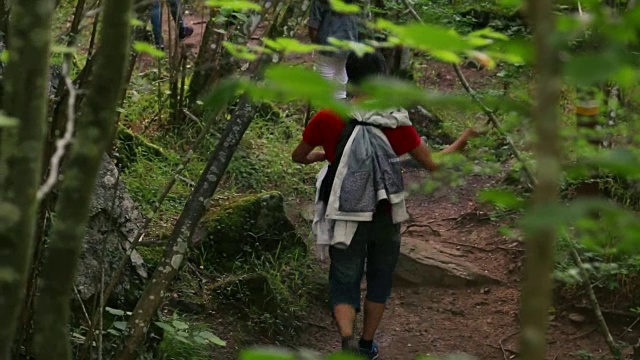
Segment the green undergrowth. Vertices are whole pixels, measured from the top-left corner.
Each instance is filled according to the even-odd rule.
[[[228,264],[212,266],[197,261],[199,248],[196,244],[172,289],[179,298],[195,306],[200,311],[213,311],[224,308],[234,309],[224,317],[238,318],[248,331],[262,333],[275,337],[292,337],[301,326],[310,303],[318,298],[318,289],[324,285],[317,277],[318,271],[309,252],[295,247],[273,251],[244,251],[234,259],[223,259]],[[242,140],[212,201],[212,211],[223,209],[245,195],[267,193],[273,190],[281,193],[287,203],[295,204],[299,200],[311,200],[315,189],[315,176],[321,165],[303,166],[291,162],[291,153],[301,138],[303,109],[291,107],[286,109],[263,104]],[[158,197],[208,120],[206,108],[199,114],[200,120],[187,120],[179,127],[170,126],[168,104],[157,101],[157,74],[151,71],[144,74],[135,74],[122,113],[123,134],[131,141],[119,145],[118,152],[129,160],[122,175],[129,193],[148,216]],[[227,114],[217,119],[163,203],[151,226],[150,238],[163,240],[169,234],[203,168],[231,116]],[[204,352],[178,339],[169,341],[166,334],[158,348],[167,359],[204,358]],[[164,245],[146,246],[138,248],[150,269],[154,269],[161,257]],[[169,89],[165,81],[159,84],[161,93]],[[192,354],[186,358],[179,354]],[[155,150],[161,149],[161,157]]]
[[[163,335],[157,350],[158,360],[207,360],[212,358],[212,353],[215,354],[218,348],[227,344],[211,331],[210,327],[203,319],[193,316],[185,316],[175,313],[171,316],[165,316],[155,323],[156,326],[163,330]]]

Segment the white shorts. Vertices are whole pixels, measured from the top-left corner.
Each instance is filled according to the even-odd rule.
[[[334,96],[338,99],[345,99],[347,96],[346,86],[348,79],[346,69],[346,65],[347,59],[342,57],[337,57],[327,56],[316,52],[313,54],[315,70],[319,72],[325,79],[336,82],[339,85]]]

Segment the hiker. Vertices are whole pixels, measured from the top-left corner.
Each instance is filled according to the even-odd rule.
[[[292,153],[292,161],[306,165],[327,160],[331,164],[317,181],[316,212],[313,223],[313,231],[318,249],[329,251],[330,265],[329,278],[332,310],[342,341],[342,349],[363,355],[369,359],[377,359],[379,352],[374,336],[384,313],[386,302],[391,294],[392,278],[400,253],[400,223],[408,219],[404,196],[404,186],[398,156],[408,153],[427,170],[435,171],[439,166],[434,162],[429,148],[412,125],[406,110],[355,112],[347,123],[330,109],[318,111],[304,130],[301,141]],[[346,68],[350,84],[358,85],[366,78],[388,74],[385,60],[378,52],[360,57],[350,55]],[[360,287],[366,263],[366,293],[364,308],[364,322],[359,341],[355,340],[354,323],[361,306]],[[478,135],[473,129],[467,129],[457,140],[441,152],[449,153],[463,149],[470,138]],[[353,102],[365,100],[367,94],[355,94]],[[320,146],[324,150],[314,150]]]
[[[339,40],[352,41],[358,41],[358,20],[356,15],[339,13],[333,10],[327,0],[311,0],[310,13],[307,23],[309,32],[309,36],[312,43],[322,45],[330,45],[327,39],[334,38]],[[339,87],[335,94],[336,99],[347,99],[346,85],[348,80],[346,70],[346,62],[349,51],[344,50],[336,52],[328,51],[316,51],[313,55],[315,68],[325,79],[337,82]],[[354,0],[346,0],[345,3],[352,3]]]
[[[154,40],[156,48],[164,50],[164,41],[162,33],[162,1],[158,0],[153,5],[151,13],[151,21]],[[180,6],[179,0],[166,0],[169,6],[170,12],[173,19],[177,24],[178,32],[178,38],[181,40],[192,35],[194,30],[192,26],[185,26],[183,22],[182,16],[179,10]]]

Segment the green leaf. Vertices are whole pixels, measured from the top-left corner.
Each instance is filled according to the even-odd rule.
[[[178,320],[174,320],[173,322],[172,320],[172,325],[175,329],[182,330],[188,329],[190,327],[185,323],[183,322]]]
[[[156,325],[163,330],[171,334],[173,334],[177,331],[172,326],[166,323],[162,322],[155,322]]]
[[[577,85],[592,85],[609,79],[615,72],[621,64],[620,60],[617,55],[604,51],[596,54],[588,54],[573,56],[564,66],[564,72],[571,82]]]
[[[117,309],[114,309],[109,307],[105,307],[105,311],[106,311],[112,315],[117,316],[123,316],[125,315],[125,311]]]
[[[378,19],[376,23],[371,25],[376,29],[390,32],[396,37],[398,42],[402,45],[429,53],[435,56],[434,52],[438,52],[438,56],[448,59],[452,58],[451,53],[455,54],[469,50],[474,48],[469,41],[456,32],[455,30],[440,26],[429,24],[415,23],[411,23],[401,26],[383,19]]]
[[[431,52],[432,56],[439,60],[446,62],[453,63],[457,63],[461,62],[461,58],[456,54],[453,52],[446,50],[431,50]]]
[[[359,42],[348,41],[344,40],[340,40],[333,38],[329,38],[328,41],[330,44],[335,46],[341,49],[352,51],[359,57],[361,57],[365,54],[374,52],[375,48],[369,45]]]
[[[628,177],[636,177],[640,176],[640,156],[635,152],[629,149],[621,148],[602,151],[586,160],[589,165],[610,171],[611,172],[618,175]]]
[[[497,32],[490,28],[487,28],[476,31],[475,31],[467,35],[469,37],[486,37],[491,39],[502,40],[509,40],[508,36],[499,32]]]
[[[206,4],[212,7],[216,7],[230,9],[236,11],[251,11],[249,10],[259,11],[262,9],[261,6],[253,2],[244,0],[208,0]]]
[[[136,27],[144,26],[146,24],[140,20],[134,17],[131,17],[130,20],[130,25]]]
[[[198,336],[213,344],[224,347],[225,345],[226,347],[226,342],[219,338],[219,337],[208,331],[203,331],[199,332],[197,336]]]
[[[116,321],[118,322],[114,322],[113,325],[114,327],[120,330],[125,330],[127,326],[127,322],[123,321]]]
[[[519,209],[524,205],[524,201],[520,198],[513,192],[509,191],[503,191],[494,189],[482,190],[479,195],[479,199],[499,206],[511,209]]]
[[[202,339],[204,338],[197,336],[195,336],[191,338],[192,341],[200,345],[208,345],[209,343],[206,339]]]
[[[0,53],[0,61],[5,63],[9,61],[9,51],[10,50],[6,49],[1,52]]]
[[[445,95],[433,92],[428,92],[414,83],[392,78],[375,78],[364,82],[360,89],[367,94],[368,98],[366,102],[359,103],[358,106],[369,110],[377,110],[401,107],[411,107],[417,105],[422,105],[426,107],[430,107],[438,105],[461,106],[465,104],[469,104],[468,100],[465,96]]]
[[[134,50],[140,53],[146,53],[152,56],[152,57],[161,58],[165,56],[164,52],[158,49],[153,45],[145,42],[138,41],[134,41],[133,46]]]
[[[358,5],[354,4],[347,4],[340,0],[329,0],[330,5],[333,10],[339,13],[348,14],[355,14],[360,12],[360,8]]]
[[[264,100],[278,100],[285,101],[300,100],[309,101],[313,104],[319,107],[330,106],[336,109],[346,110],[347,106],[342,102],[335,100],[333,96],[336,86],[326,80],[318,73],[312,70],[304,68],[300,66],[291,66],[278,64],[269,66],[265,72],[265,78],[264,83],[254,86],[250,86],[247,90],[255,99]]]
[[[239,45],[226,41],[222,44],[228,52],[233,56],[237,58],[252,61],[256,60],[259,56],[255,53],[251,52],[250,48],[244,45]]]
[[[510,9],[515,10],[520,8],[522,4],[523,0],[498,0],[498,4],[502,6],[503,7],[507,7],[505,8]]]
[[[326,360],[360,360],[363,358],[359,356],[354,354],[343,352],[333,354],[329,355]]]
[[[263,41],[267,47],[271,48],[276,51],[282,52],[285,54],[297,53],[301,54],[306,53],[310,53],[314,51],[329,51],[334,50],[332,47],[328,46],[313,44],[309,44],[303,43],[295,39],[290,38],[286,38],[266,39],[266,37]]]
[[[175,335],[174,338],[175,339],[182,342],[186,344],[190,344],[191,345],[192,343],[187,337],[178,335]]]
[[[290,351],[282,349],[276,348],[258,348],[256,349],[245,350],[240,353],[239,360],[296,360],[296,355]]]
[[[16,118],[7,116],[0,112],[0,128],[6,127],[4,128],[13,127],[14,127],[18,125],[18,119]]]

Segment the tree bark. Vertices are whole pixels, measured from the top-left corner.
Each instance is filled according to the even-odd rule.
[[[208,161],[193,192],[189,198],[177,222],[167,243],[163,260],[157,268],[134,310],[128,324],[129,334],[123,348],[116,358],[120,360],[134,360],[138,351],[145,339],[148,326],[158,307],[162,302],[165,289],[177,274],[189,244],[198,224],[208,207],[207,205],[216,190],[239,143],[254,117],[255,109],[251,104],[249,96],[245,94],[241,98],[233,117],[229,122]],[[230,94],[219,94],[230,100]],[[264,64],[265,60],[261,60],[258,64]]]
[[[31,261],[37,206],[36,194],[40,180],[48,93],[48,81],[52,18],[56,0],[21,0],[13,3],[10,31],[13,36],[10,42],[10,55],[5,74],[4,85],[4,107],[6,114],[19,120],[17,127],[3,130],[2,134],[0,154],[0,308],[0,359],[10,359],[17,322],[22,306],[27,276]]]
[[[32,330],[31,325],[32,321],[33,301],[34,300],[42,254],[45,238],[46,220],[55,202],[55,195],[49,194],[40,202],[37,224],[37,228],[34,240],[34,253],[27,284],[24,305],[19,322],[19,327],[14,351],[23,346],[29,349],[28,339]],[[42,171],[45,179],[50,168],[47,160],[50,159],[55,150],[56,143],[55,139],[64,133],[64,128],[66,116],[55,116],[59,114],[55,113],[52,117],[53,120],[49,123],[43,158],[44,159]],[[78,31],[84,12],[84,8],[86,0],[78,0],[68,34],[67,47],[74,47]],[[68,106],[68,93],[65,86],[65,77],[61,76],[58,82],[55,98],[59,100],[51,103],[52,110],[66,110]],[[71,54],[64,54],[65,58],[70,58]]]
[[[130,36],[129,14],[132,4],[132,0],[106,0],[103,9],[103,25],[100,31],[100,49],[97,55],[95,69],[87,97],[83,105],[77,127],[77,137],[69,157],[56,208],[57,217],[52,230],[51,239],[45,254],[35,312],[36,330],[34,341],[37,358],[71,359],[71,346],[68,335],[70,303],[77,265],[82,247],[82,241],[88,217],[93,188],[102,157],[111,137],[120,91],[123,85],[125,67],[127,62]]]
[[[552,10],[553,0],[528,0],[528,8],[534,27],[534,41],[536,52],[535,58],[538,78],[536,86],[536,101],[533,116],[537,138],[535,146],[537,161],[537,179],[534,191],[534,212],[532,216],[541,216],[542,209],[558,206],[560,170],[560,153],[558,116],[561,82],[558,52],[553,43],[553,37],[555,30],[555,20]],[[553,246],[557,236],[556,224],[549,221],[541,221],[526,233],[527,245],[525,271],[525,281],[521,298],[521,325],[520,352],[522,360],[544,360],[546,351],[546,333],[548,325],[548,313],[551,302],[553,259]]]

